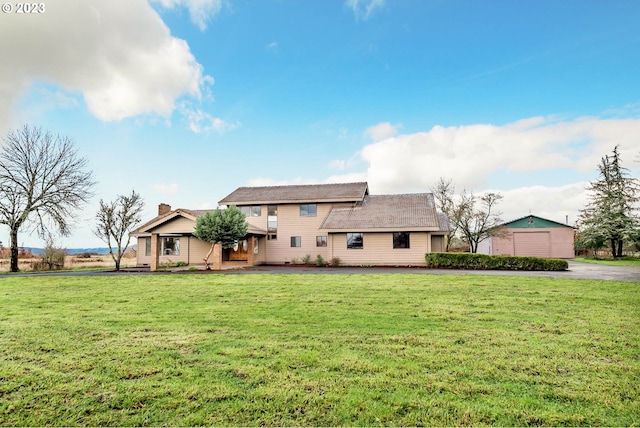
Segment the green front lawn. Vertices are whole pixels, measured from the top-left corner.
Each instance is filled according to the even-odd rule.
[[[0,277],[0,425],[9,426],[288,425],[324,426],[417,425],[543,425],[636,426],[640,424],[640,296],[637,283],[514,277],[407,275],[193,275],[89,277]]]
[[[586,263],[607,265],[614,266],[627,266],[640,267],[640,257],[623,256],[623,257],[617,259],[611,258],[603,258],[581,257],[576,257],[575,261]]]

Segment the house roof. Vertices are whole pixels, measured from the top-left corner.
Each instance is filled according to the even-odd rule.
[[[149,233],[153,229],[180,216],[191,219],[191,220],[195,221],[196,217],[197,217],[203,213],[197,214],[192,210],[184,209],[180,208],[175,210],[170,211],[165,214],[159,215],[147,222],[143,224],[131,232],[130,235],[135,236],[141,234]]]
[[[563,223],[548,219],[535,215],[530,214],[504,223],[500,226],[517,228],[530,227],[564,227],[573,228],[573,226]],[[524,220],[527,220],[526,225]]]
[[[158,216],[150,221],[142,225],[130,233],[131,236],[147,235],[154,229],[178,217],[183,217],[194,221],[194,226],[197,217],[204,215],[207,212],[216,210],[192,210],[180,208]],[[249,224],[248,229],[248,234],[259,235],[266,235],[267,231],[261,228]]]
[[[366,196],[363,200],[348,208],[335,208],[328,214],[320,228],[331,231],[360,231],[373,229],[379,231],[394,229],[395,230],[405,230],[448,231],[448,223],[441,225],[436,210],[433,195],[429,193],[382,195]]]
[[[368,184],[365,182],[357,182],[355,183],[342,183],[307,185],[267,186],[263,187],[240,187],[220,201],[219,204],[226,205],[277,204],[292,203],[317,202],[352,202],[361,201],[368,193]]]

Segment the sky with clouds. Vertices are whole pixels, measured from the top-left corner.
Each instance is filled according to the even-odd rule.
[[[17,13],[17,3],[7,3],[0,16],[0,136],[26,123],[71,137],[94,172],[97,183],[93,200],[78,216],[73,235],[58,242],[67,248],[104,246],[91,232],[98,203],[135,189],[146,201],[145,220],[154,217],[159,203],[195,209],[216,207],[218,201],[239,186],[256,185],[368,181],[372,194],[426,192],[440,177],[451,178],[459,190],[498,191],[505,195],[499,207],[506,221],[532,213],[557,221],[573,223],[586,202],[585,184],[596,178],[599,159],[619,144],[625,166],[638,178],[640,168],[640,1],[526,0],[448,0],[242,0],[45,0],[34,14]],[[19,244],[40,246],[38,238],[22,231]],[[0,227],[0,240],[8,244],[8,230]]]

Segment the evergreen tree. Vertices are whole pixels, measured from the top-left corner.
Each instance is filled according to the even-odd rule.
[[[599,179],[589,183],[587,189],[590,193],[588,206],[581,213],[579,220],[581,235],[593,242],[595,237],[609,242],[613,257],[621,257],[624,241],[632,242],[640,227],[640,222],[637,215],[638,209],[637,204],[640,200],[640,187],[637,179],[631,177],[628,170],[622,166],[618,146],[613,149],[612,155],[605,155],[598,166],[599,174]]]
[[[233,205],[225,209],[218,209],[206,213],[196,219],[194,235],[199,239],[211,243],[211,249],[203,260],[208,268],[208,259],[211,254],[216,243],[220,243],[223,248],[231,248],[247,235],[248,227],[245,216],[240,209]]]

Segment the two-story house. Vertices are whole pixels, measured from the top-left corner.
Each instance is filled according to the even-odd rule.
[[[448,228],[447,219],[436,211],[433,195],[429,193],[386,195],[370,195],[367,182],[352,183],[251,187],[240,187],[218,202],[222,206],[236,205],[245,213],[250,228],[247,236],[233,249],[217,249],[210,260],[215,269],[226,262],[243,262],[248,265],[265,264],[287,264],[301,261],[308,255],[313,261],[319,255],[328,262],[339,259],[341,264],[354,265],[378,265],[419,266],[425,264],[424,253],[443,250]],[[196,218],[206,212],[182,209],[173,210],[167,205],[161,203],[158,216],[132,233],[138,240],[138,265],[149,265],[154,270],[166,263],[182,262],[186,265],[204,266],[203,260],[210,248],[210,244],[201,241],[193,235]]]

